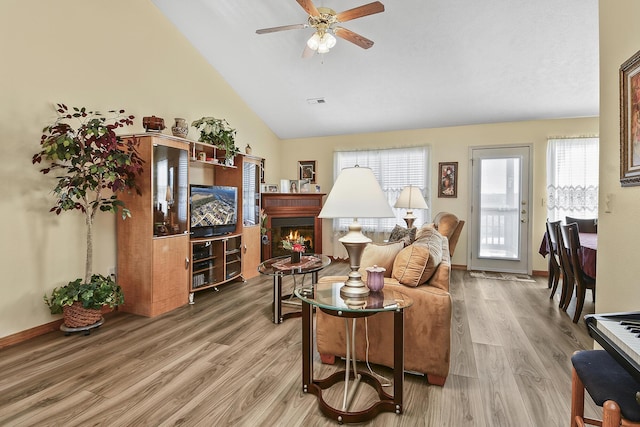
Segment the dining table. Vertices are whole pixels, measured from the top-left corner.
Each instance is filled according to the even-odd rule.
[[[578,253],[584,273],[590,277],[596,279],[597,242],[597,233],[579,233],[580,247]],[[545,231],[539,250],[539,253],[545,258],[549,252],[547,234]]]

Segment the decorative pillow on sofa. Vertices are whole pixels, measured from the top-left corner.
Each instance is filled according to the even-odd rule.
[[[417,229],[414,227],[408,229],[398,225],[395,225],[394,229],[393,229],[389,238],[389,242],[395,242],[402,241],[406,247],[409,245],[416,239],[416,235]]]
[[[421,238],[417,240],[411,245],[405,248],[397,255],[393,265],[393,269],[392,276],[402,284],[408,286],[416,287],[428,281],[434,273],[442,260],[442,236],[434,229],[429,229],[424,232]]]
[[[435,226],[434,223],[429,223],[425,224],[417,230],[415,240],[419,239],[422,237],[431,230],[435,230]]]
[[[359,270],[362,277],[362,280],[366,282],[367,275],[366,268],[376,265],[379,267],[384,267],[386,270],[383,277],[391,277],[391,274],[394,261],[398,253],[402,250],[404,246],[403,242],[395,242],[382,244],[374,243],[369,243],[364,250],[361,259],[361,266]]]
[[[416,287],[424,282],[428,279],[425,273],[429,257],[429,247],[412,244],[401,250],[396,257],[393,266],[392,277],[402,284],[407,286]]]

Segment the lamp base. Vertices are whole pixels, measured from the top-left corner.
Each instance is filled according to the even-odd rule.
[[[416,218],[416,217],[411,210],[408,210],[405,217],[403,218],[407,225],[408,230],[409,229],[413,227],[413,224]]]
[[[350,226],[350,232],[339,240],[345,247],[348,254],[351,272],[349,273],[349,277],[345,284],[340,290],[340,294],[343,299],[352,298],[366,298],[369,294],[369,290],[363,281],[359,272],[361,258],[365,247],[371,240],[362,234],[359,227],[359,224],[355,223]]]
[[[352,281],[350,277],[340,289],[340,295],[343,300],[351,299],[355,298],[356,299],[365,298],[369,295],[370,291],[362,280],[356,281]]]

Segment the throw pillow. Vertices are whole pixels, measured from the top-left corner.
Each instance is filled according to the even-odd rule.
[[[369,243],[364,250],[361,259],[361,266],[359,270],[362,277],[362,280],[366,282],[367,273],[365,269],[376,265],[386,269],[383,277],[391,277],[391,274],[394,260],[399,252],[403,249],[404,245],[402,242],[396,242],[394,243],[379,244],[377,243]]]
[[[424,273],[426,277],[425,281],[429,280],[433,275],[441,262],[443,257],[443,241],[444,237],[435,229],[427,229],[422,234],[420,238],[415,241],[413,245],[424,246],[428,248],[430,255]]]
[[[395,225],[394,229],[393,229],[389,238],[389,242],[395,242],[402,241],[406,247],[415,241],[417,231],[415,227],[408,229],[398,225]]]
[[[426,269],[429,258],[429,247],[422,245],[417,245],[413,244],[401,250],[396,257],[394,262],[392,276],[402,284],[407,286],[416,287],[424,283],[428,279],[426,276]]]
[[[417,240],[419,239],[429,231],[427,230],[435,230],[435,225],[432,223],[427,223],[429,224],[424,224],[422,227],[417,230],[415,239]]]

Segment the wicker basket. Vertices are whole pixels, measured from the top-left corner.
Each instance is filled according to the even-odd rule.
[[[87,326],[91,325],[99,321],[102,316],[101,310],[84,308],[80,302],[75,302],[72,306],[63,306],[63,317],[65,326],[72,328]]]

